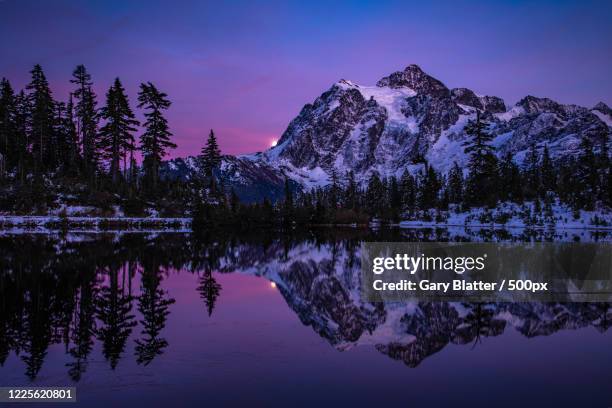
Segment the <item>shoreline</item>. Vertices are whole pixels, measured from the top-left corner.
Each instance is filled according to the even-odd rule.
[[[192,231],[191,225],[192,219],[188,217],[98,217],[76,216],[63,217],[54,215],[48,216],[41,216],[29,215],[25,216],[9,215],[0,215],[0,233],[38,233],[67,231],[88,233],[105,232],[178,232],[188,233]],[[612,231],[612,226],[592,225],[581,225],[560,223],[553,225],[528,225],[513,223],[503,224],[493,223],[489,224],[477,223],[441,223],[411,220],[392,223],[371,222],[367,224],[322,224],[304,225],[305,228],[316,227],[347,228],[385,228],[389,227],[403,229],[450,228],[497,230],[537,230],[566,231]],[[222,228],[232,228],[227,226]]]
[[[153,217],[93,217],[79,216],[75,217],[47,216],[22,216],[2,215],[0,218],[0,232],[12,232],[16,233],[20,232],[71,231],[76,231],[80,232],[85,231],[101,232],[110,231],[130,231],[143,232],[147,231],[162,232],[166,231],[171,232],[177,232],[182,231],[187,232],[191,232],[191,218],[181,218],[175,217],[171,218]]]

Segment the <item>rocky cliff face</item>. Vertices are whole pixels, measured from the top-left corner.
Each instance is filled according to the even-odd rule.
[[[245,186],[251,182],[271,182],[262,191],[280,191],[278,181],[288,177],[304,188],[328,184],[332,172],[341,176],[351,170],[363,184],[374,171],[383,177],[395,176],[400,177],[404,171],[417,172],[425,159],[438,170],[444,172],[448,171],[455,161],[461,166],[467,165],[467,158],[463,151],[463,144],[466,139],[464,128],[468,120],[475,118],[478,110],[490,125],[490,130],[495,136],[493,143],[500,155],[510,151],[519,164],[532,144],[539,146],[547,145],[554,160],[576,155],[580,140],[585,137],[597,140],[612,127],[612,110],[601,102],[591,109],[574,105],[563,105],[547,98],[527,96],[508,109],[503,100],[495,96],[482,96],[466,88],[449,89],[440,81],[423,72],[417,65],[410,65],[403,70],[382,78],[373,86],[358,85],[346,80],[340,80],[311,103],[305,105],[300,112],[289,124],[276,146],[262,153],[226,159],[234,171],[227,174],[227,183]],[[243,178],[248,172],[252,176]]]
[[[468,120],[474,118],[478,110],[490,124],[490,129],[495,136],[494,143],[500,155],[510,150],[520,162],[532,144],[548,146],[554,159],[576,154],[581,137],[597,138],[612,125],[611,109],[601,102],[591,110],[574,105],[564,105],[546,98],[526,97],[508,109],[501,98],[493,96],[481,96],[466,88],[449,89],[440,81],[426,74],[417,65],[409,65],[406,69],[382,78],[374,87],[362,86],[343,80],[335,84],[311,104],[306,105],[285,131],[278,145],[261,155],[263,160],[306,186],[326,183],[331,172],[342,174],[349,170],[353,170],[364,183],[374,170],[382,176],[400,176],[405,170],[415,171],[424,158],[441,172],[446,172],[455,161],[464,166],[468,162],[462,146],[466,138],[464,128]]]

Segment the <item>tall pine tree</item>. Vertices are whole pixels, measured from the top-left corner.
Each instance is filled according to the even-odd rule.
[[[212,129],[211,129],[205,145],[202,149],[200,158],[201,162],[201,167],[204,177],[209,178],[213,177],[213,170],[217,168],[221,163],[221,153],[217,142],[216,137]]]
[[[597,156],[598,178],[599,187],[598,188],[598,199],[608,206],[612,205],[612,184],[611,161],[609,155],[609,150],[608,146],[609,138],[609,129],[601,129],[599,136],[599,148]]]
[[[140,84],[140,90],[138,96],[138,107],[146,110],[145,132],[141,135],[140,140],[141,149],[143,156],[143,162],[145,173],[145,178],[151,190],[156,194],[159,175],[159,167],[163,158],[167,153],[168,149],[173,149],[177,147],[170,139],[172,135],[169,129],[168,122],[162,113],[170,107],[171,103],[166,94],[158,90],[151,82]]]
[[[55,148],[53,145],[54,103],[48,82],[40,65],[36,64],[31,72],[31,82],[25,87],[29,92],[28,97],[31,110],[29,131],[30,129],[30,141],[35,162],[37,172],[55,168],[56,158],[54,154]]]
[[[576,199],[577,200],[575,204],[576,208],[583,208],[589,210],[593,210],[597,195],[599,182],[598,173],[597,162],[591,140],[587,137],[583,137],[580,146],[579,158],[574,175],[578,183],[579,189]]]
[[[17,177],[21,185],[23,185],[25,181],[31,157],[28,150],[28,125],[30,110],[29,99],[23,90],[15,96],[14,121],[14,130],[17,170]]]
[[[411,213],[414,211],[416,200],[417,189],[415,180],[408,170],[405,170],[400,180],[400,191],[402,199],[402,211],[407,211]]]
[[[72,93],[70,94],[68,102],[66,106],[66,114],[64,118],[63,126],[66,137],[67,148],[66,155],[64,159],[65,163],[65,168],[67,173],[74,176],[78,174],[77,170],[80,163],[80,159],[78,135],[74,118],[74,106]]]
[[[0,82],[0,160],[3,166],[2,173],[6,170],[12,169],[16,164],[17,153],[16,150],[15,111],[15,97],[14,92],[9,82],[5,77]]]
[[[379,176],[377,172],[373,172],[368,182],[367,189],[365,195],[365,206],[369,214],[374,217],[381,216],[384,210],[385,206],[385,189],[384,185]]]
[[[462,203],[463,199],[464,179],[462,170],[456,161],[453,165],[448,175],[447,186],[448,196],[449,202],[457,204]]]
[[[71,82],[77,86],[72,95],[76,101],[75,107],[76,127],[78,138],[80,139],[82,151],[83,165],[86,175],[91,179],[95,176],[99,162],[97,153],[98,143],[98,117],[96,96],[92,88],[93,84],[91,78],[91,76],[83,65],[78,65],[73,72]]]
[[[478,110],[476,120],[470,120],[463,131],[472,138],[464,144],[464,151],[470,155],[469,164],[468,163],[469,173],[466,185],[466,200],[469,204],[476,205],[494,205],[497,200],[497,161],[493,148],[490,144],[492,136],[487,130],[488,124],[481,119],[480,113]]]
[[[355,177],[353,171],[348,171],[346,177],[346,188],[344,192],[343,203],[344,207],[348,209],[358,209],[359,203],[359,188],[356,182]]]
[[[120,163],[123,158],[124,166],[128,152],[134,151],[135,145],[135,141],[132,133],[137,129],[134,127],[139,125],[129,105],[129,102],[119,78],[116,78],[106,95],[106,105],[101,109],[100,114],[101,118],[105,120],[105,125],[101,127],[100,131],[99,146],[104,158],[109,161],[109,170],[114,186],[118,183],[120,176]]]
[[[512,154],[508,151],[499,162],[498,166],[499,182],[500,186],[499,193],[499,198],[503,201],[511,201],[519,203],[522,203],[523,199],[523,192],[522,179],[520,169],[517,164],[513,161]]]
[[[527,199],[532,199],[536,198],[541,190],[541,179],[539,157],[537,150],[536,145],[532,143],[530,150],[526,155],[523,164],[523,174],[525,195]]]
[[[541,197],[545,197],[547,193],[555,191],[556,183],[556,175],[549,152],[547,144],[545,146],[542,155],[541,165],[540,170],[540,185],[541,189],[540,194]]]

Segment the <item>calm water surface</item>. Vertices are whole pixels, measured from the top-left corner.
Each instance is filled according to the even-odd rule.
[[[232,405],[277,406],[379,406],[386,403],[404,406],[581,406],[612,407],[612,329],[612,309],[609,304],[576,303],[462,304],[451,303],[369,304],[359,300],[359,244],[365,240],[611,240],[608,235],[583,232],[535,234],[481,231],[345,231],[299,232],[284,235],[215,233],[201,238],[186,234],[25,234],[0,236],[0,386],[77,386],[78,406],[205,406]]]

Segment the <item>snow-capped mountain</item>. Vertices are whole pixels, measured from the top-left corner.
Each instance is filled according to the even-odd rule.
[[[305,105],[297,116],[289,124],[276,146],[264,152],[235,158],[226,157],[227,166],[235,166],[234,175],[228,174],[227,183],[248,183],[259,178],[240,179],[248,169],[264,172],[269,175],[276,172],[277,176],[263,178],[276,182],[288,177],[306,188],[329,183],[330,175],[334,172],[341,177],[350,169],[363,184],[374,171],[383,177],[401,176],[405,170],[417,172],[425,159],[440,172],[447,172],[455,161],[461,166],[468,164],[463,145],[466,138],[463,127],[480,111],[495,136],[493,143],[500,155],[510,151],[519,164],[532,144],[539,146],[547,145],[554,160],[576,154],[581,138],[588,137],[595,141],[612,127],[612,110],[602,102],[590,109],[575,105],[563,105],[547,98],[527,96],[508,109],[501,98],[494,96],[482,96],[466,88],[449,89],[440,81],[423,72],[417,65],[410,65],[403,70],[382,78],[373,86],[360,85],[341,79],[311,103]],[[275,184],[267,187],[278,192],[279,185]]]
[[[440,81],[423,72],[417,65],[410,65],[403,70],[380,79],[375,86],[362,86],[342,79],[310,104],[305,105],[300,113],[289,125],[276,146],[263,154],[262,159],[303,184],[326,183],[325,179],[333,170],[341,175],[352,169],[360,180],[366,180],[374,170],[382,176],[400,176],[406,170],[412,170],[424,158],[439,171],[446,172],[455,161],[464,167],[467,161],[462,145],[466,138],[464,128],[468,120],[475,118],[477,109],[490,124],[495,137],[494,143],[500,154],[511,151],[519,162],[533,143],[540,145],[547,144],[554,158],[575,154],[582,137],[595,138],[612,126],[612,111],[602,102],[590,110],[576,105],[563,105],[549,99],[527,96],[508,110],[501,98],[493,96],[481,96],[466,88],[449,89]]]

